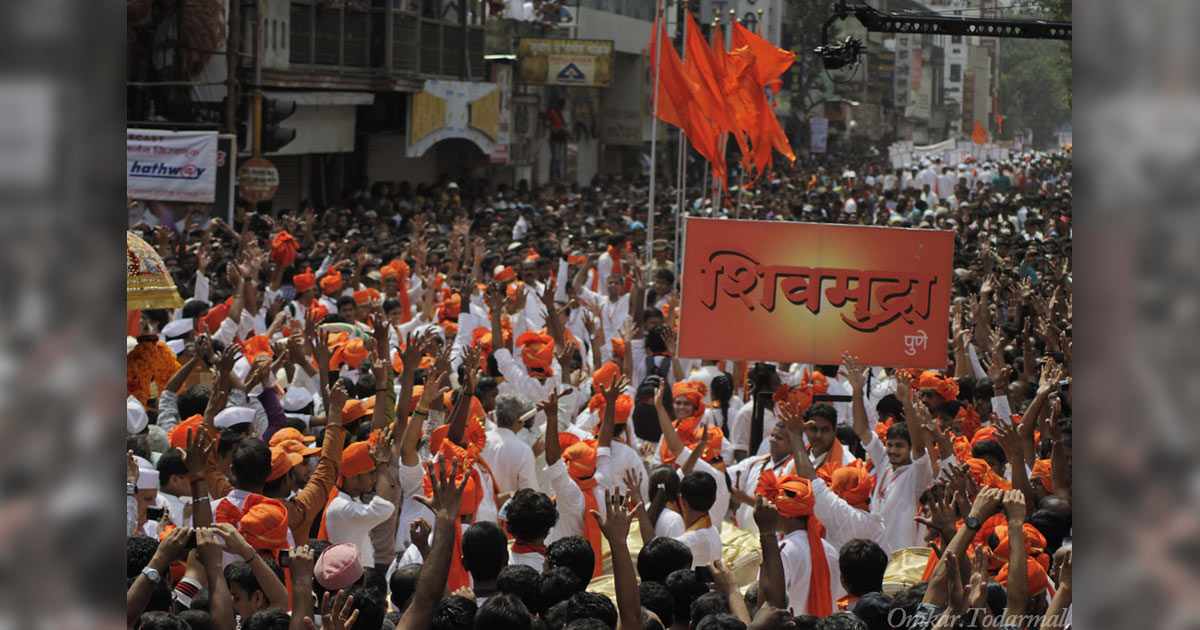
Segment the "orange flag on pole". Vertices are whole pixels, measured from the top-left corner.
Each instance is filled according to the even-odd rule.
[[[735,21],[732,25],[733,29],[731,37],[732,47],[736,49],[748,45],[754,59],[755,71],[761,85],[770,87],[773,94],[778,93],[782,85],[781,75],[795,62],[795,53],[775,46],[760,36],[747,29]]]
[[[685,12],[685,68],[702,89],[697,95],[697,103],[702,112],[712,121],[719,132],[726,131],[732,132],[744,156],[749,150],[744,135],[735,123],[731,114],[724,83],[724,74],[714,55],[701,33],[690,12]]]
[[[730,102],[735,114],[735,122],[748,133],[751,150],[747,165],[752,162],[757,169],[750,185],[773,163],[772,149],[777,150],[794,163],[796,157],[767,100],[764,85],[758,74],[757,61],[749,45],[743,45],[728,52],[724,51],[723,44],[718,30],[716,41],[726,69],[726,87],[731,96]]]
[[[705,90],[686,70],[673,44],[665,35],[665,27],[660,21],[655,31],[656,38],[661,37],[661,43],[652,39],[651,46],[652,64],[662,63],[662,67],[657,70],[658,82],[655,87],[658,92],[658,108],[655,114],[657,118],[680,128],[688,138],[694,148],[713,165],[715,178],[724,186],[726,169],[723,155],[716,149],[716,141],[719,130],[701,111],[698,105],[697,93]]]
[[[976,144],[981,146],[987,143],[988,139],[988,134],[980,122],[976,119],[974,122],[974,126],[972,134],[972,141]]]

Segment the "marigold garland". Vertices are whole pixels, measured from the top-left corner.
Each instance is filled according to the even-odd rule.
[[[150,382],[157,383],[160,391],[180,367],[175,355],[162,341],[140,341],[127,356],[127,395],[135,396],[144,406],[150,396]]]

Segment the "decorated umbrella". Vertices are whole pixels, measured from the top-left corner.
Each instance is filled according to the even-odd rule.
[[[127,232],[127,310],[140,310],[183,307],[184,302],[178,293],[173,280],[163,260],[151,246],[132,232]]]
[[[184,303],[178,292],[163,260],[151,246],[132,232],[127,232],[127,310],[129,314],[130,335],[138,335],[139,310],[182,307]],[[151,383],[156,383],[160,391],[179,367],[175,354],[163,342],[153,336],[138,338],[137,344],[127,353],[127,394],[136,398],[145,406],[151,395]]]

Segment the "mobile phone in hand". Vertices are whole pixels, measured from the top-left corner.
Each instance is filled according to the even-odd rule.
[[[161,519],[164,513],[164,508],[160,507],[150,506],[146,508],[146,512],[147,520],[152,521],[157,521]]]
[[[193,549],[197,548],[197,539],[196,541],[197,534],[194,529],[190,532],[185,545],[185,549]]]
[[[280,550],[278,557],[278,563],[281,568],[289,567],[290,555],[288,550]]]
[[[697,580],[704,583],[714,583],[714,578],[711,570],[709,567],[701,565],[696,567],[694,569]]]

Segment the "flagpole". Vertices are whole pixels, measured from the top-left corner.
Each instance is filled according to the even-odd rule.
[[[688,140],[680,127],[677,182],[676,205],[674,218],[675,226],[674,240],[675,244],[675,252],[677,257],[681,256],[680,245],[680,218],[684,201],[686,197],[684,189],[686,182],[685,175]],[[681,58],[686,65],[687,55],[687,40],[686,31],[688,21],[683,21],[685,32],[683,39]],[[680,4],[682,11],[688,11],[688,0],[682,0]]]
[[[662,39],[665,34],[665,23],[660,25],[660,21],[665,21],[660,5],[656,13],[654,44],[655,75],[652,120],[651,163],[648,196],[648,207],[646,252],[645,253],[647,266],[652,264],[655,217],[654,209],[655,193],[656,158],[657,130],[657,113],[659,94],[659,83],[661,68],[661,47]]]

